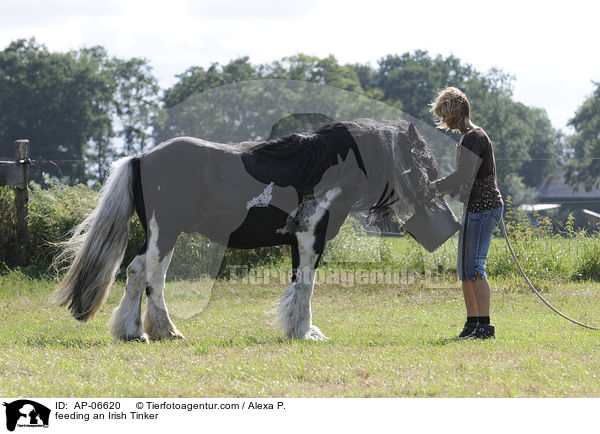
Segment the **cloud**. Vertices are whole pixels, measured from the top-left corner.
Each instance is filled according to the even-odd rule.
[[[545,107],[555,126],[564,128],[566,121],[592,90],[591,80],[600,80],[600,62],[595,54],[597,6],[592,2],[573,0],[567,6],[563,3],[506,0],[502,4],[471,1],[449,3],[445,0],[426,2],[353,1],[217,0],[107,0],[3,0],[0,4],[0,49],[16,39],[34,37],[55,52],[102,44],[112,55],[122,57],[145,57],[150,60],[162,85],[173,85],[175,75],[194,65],[207,66],[214,62],[224,63],[241,56],[249,56],[252,63],[265,63],[301,52],[322,57],[332,54],[342,63],[374,63],[383,56],[425,49],[433,55],[453,55],[483,72],[496,65],[516,77],[515,98],[528,105]]]
[[[3,0],[2,3],[0,17],[0,25],[4,28],[39,27],[50,27],[57,28],[74,19],[91,16],[96,17],[109,16],[113,16],[118,14],[120,10],[119,2],[111,0],[102,2],[98,1],[84,0]]]
[[[258,0],[250,1],[228,0],[207,0],[190,4],[188,9],[190,14],[196,17],[204,19],[231,20],[296,20],[310,16],[318,6],[318,0],[289,1],[275,0]]]

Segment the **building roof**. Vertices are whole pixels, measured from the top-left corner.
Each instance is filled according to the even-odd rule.
[[[558,204],[544,203],[542,204],[524,204],[520,205],[518,209],[521,210],[528,212],[537,211],[545,211],[558,208],[562,205]]]
[[[587,191],[584,185],[580,183],[576,186],[573,186],[566,184],[563,171],[557,171],[547,177],[545,181],[537,188],[537,196],[538,202],[543,202],[586,201],[593,201],[600,200],[600,190],[596,188],[593,188]]]

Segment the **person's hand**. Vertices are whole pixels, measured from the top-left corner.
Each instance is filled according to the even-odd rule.
[[[427,188],[428,188],[428,190],[432,192],[437,193],[438,191],[436,183],[437,182],[433,182],[429,184]]]

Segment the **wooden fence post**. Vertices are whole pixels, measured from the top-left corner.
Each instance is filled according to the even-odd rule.
[[[29,140],[15,140],[15,157],[17,166],[22,166],[23,187],[17,186],[15,189],[15,201],[17,222],[16,233],[18,242],[15,261],[15,265],[22,266],[27,265],[28,255],[28,195],[29,157],[29,149],[30,145]]]

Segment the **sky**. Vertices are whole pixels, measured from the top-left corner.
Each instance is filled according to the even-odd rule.
[[[225,63],[241,56],[248,56],[253,64],[271,62],[300,52],[321,57],[333,54],[340,63],[366,63],[376,66],[378,60],[387,55],[426,50],[433,56],[455,56],[481,72],[497,67],[514,76],[514,100],[546,110],[554,127],[570,133],[567,123],[595,87],[592,81],[600,82],[599,34],[597,28],[600,6],[599,2],[575,0],[557,2],[547,1],[506,0],[502,2],[470,1],[397,1],[251,0],[160,1],[148,0],[0,0],[0,50],[16,39],[34,37],[53,51],[64,51],[97,45],[103,45],[110,54],[123,58],[143,57],[148,59],[161,86],[165,89],[175,83],[177,76],[191,66],[208,66],[214,62]]]

